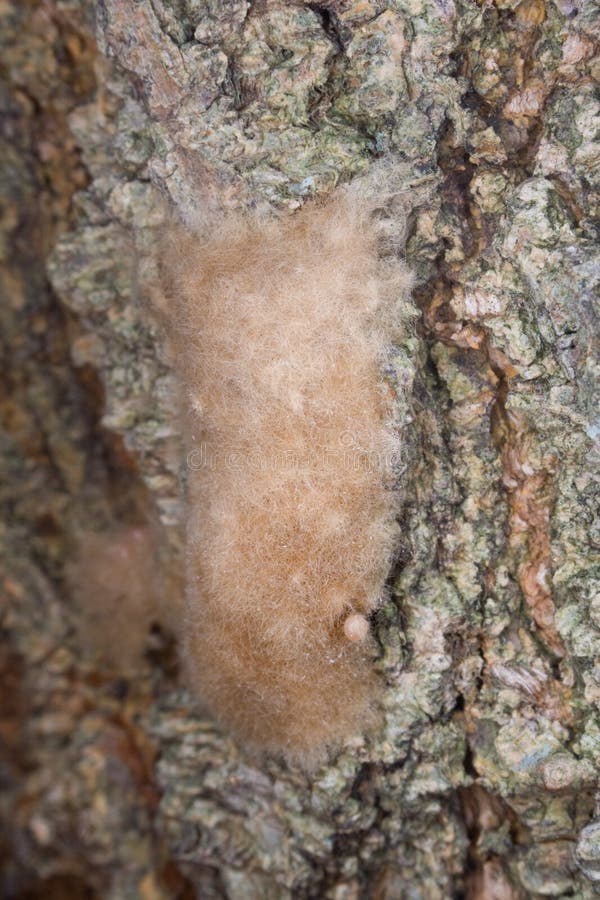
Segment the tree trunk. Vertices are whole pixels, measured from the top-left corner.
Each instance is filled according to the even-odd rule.
[[[600,882],[600,810],[595,800],[600,744],[600,630],[598,480],[598,271],[593,225],[598,209],[597,13],[588,0],[473,2],[469,0],[330,0],[321,4],[271,0],[4,0],[0,5],[0,41],[3,47],[1,162],[4,385],[0,397],[2,416],[2,676],[2,896],[118,900],[313,898],[467,898],[593,897]],[[380,156],[392,157],[402,174],[408,218],[406,256],[417,277],[418,322],[394,350],[398,429],[402,442],[402,536],[392,598],[374,617],[386,694],[381,732],[355,741],[310,777],[275,761],[259,763],[197,712],[180,679],[167,625],[144,606],[149,592],[173,592],[181,559],[182,468],[161,336],[140,299],[165,200],[190,222],[201,204],[262,204],[290,210],[363,172]],[[139,598],[135,622],[116,617],[108,637],[89,609],[104,603],[103,590]]]

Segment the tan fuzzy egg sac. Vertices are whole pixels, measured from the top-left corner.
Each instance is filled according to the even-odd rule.
[[[328,747],[366,728],[374,719],[378,687],[372,663],[374,649],[366,618],[382,597],[396,542],[392,457],[398,441],[389,423],[391,390],[382,377],[382,364],[407,300],[411,277],[393,251],[394,220],[383,198],[354,185],[338,190],[326,203],[309,203],[292,215],[270,218],[228,214],[207,233],[174,232],[161,261],[170,350],[180,380],[188,458],[187,587],[183,642],[189,678],[204,707],[246,743],[311,766]]]

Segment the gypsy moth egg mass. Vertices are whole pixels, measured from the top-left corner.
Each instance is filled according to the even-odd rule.
[[[367,615],[379,605],[397,537],[394,473],[388,458],[397,445],[391,396],[383,386],[382,364],[408,296],[410,278],[400,258],[380,254],[381,221],[374,211],[388,204],[381,176],[334,190],[331,196],[289,215],[227,213],[194,233],[178,229],[166,250],[165,317],[173,364],[179,378],[187,455],[198,451],[188,469],[186,612],[181,631],[187,675],[204,708],[246,743],[312,766],[327,750],[375,723],[382,684],[374,667]]]

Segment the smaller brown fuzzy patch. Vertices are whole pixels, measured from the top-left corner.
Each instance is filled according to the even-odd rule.
[[[172,606],[177,603],[177,592],[173,584],[167,584],[158,564],[156,536],[150,527],[120,527],[104,532],[85,531],[79,535],[74,559],[67,569],[67,578],[75,608],[75,619],[81,647],[88,656],[111,668],[125,673],[139,669],[149,645],[150,628],[154,623],[169,626],[172,615],[165,610],[167,603]]]

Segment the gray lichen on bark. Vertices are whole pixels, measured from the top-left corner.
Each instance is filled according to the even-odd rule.
[[[422,322],[399,343],[393,359],[402,458],[403,531],[393,597],[376,615],[380,669],[387,682],[384,726],[378,736],[357,740],[311,779],[274,761],[259,764],[195,713],[189,695],[144,670],[126,702],[91,688],[82,674],[63,723],[30,717],[41,757],[55,735],[56,760],[25,793],[38,803],[37,819],[25,819],[29,854],[50,871],[75,865],[58,846],[60,833],[83,835],[79,852],[103,897],[177,896],[154,859],[154,828],[162,848],[201,897],[451,897],[594,896],[600,863],[597,809],[600,612],[598,589],[598,274],[594,222],[598,212],[596,12],[586,0],[501,2],[495,5],[427,0],[336,0],[321,4],[195,0],[104,0],[95,4],[97,90],[69,108],[68,121],[89,177],[47,265],[54,289],[77,323],[69,348],[74,367],[97,371],[104,391],[103,427],[122,439],[176,555],[183,489],[170,377],[160,353],[161,337],[138,299],[134,260],[144,259],[165,199],[191,222],[199,204],[262,204],[289,209],[367,170],[374,157],[392,155],[403,176],[409,218],[407,257],[415,271]],[[42,576],[22,576],[26,611],[40,603],[50,618],[10,615],[19,653],[31,668],[26,691],[50,709],[77,665],[75,634],[57,623],[69,614]],[[60,652],[33,652],[43,632]],[[85,804],[101,810],[96,827],[85,818]]]

